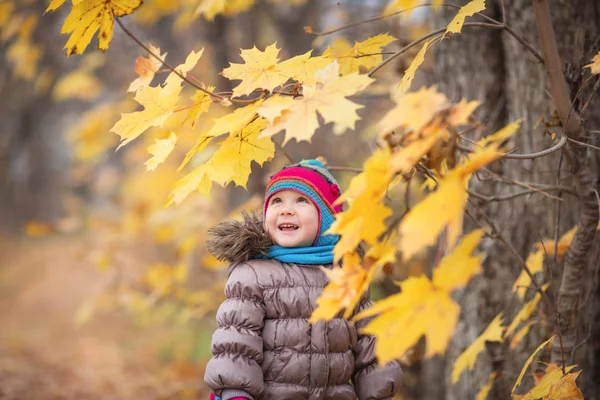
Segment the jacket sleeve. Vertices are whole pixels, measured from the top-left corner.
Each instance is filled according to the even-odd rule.
[[[353,382],[357,396],[359,400],[377,400],[390,399],[395,395],[402,380],[402,371],[400,365],[397,361],[392,361],[381,367],[378,366],[374,350],[376,338],[370,335],[363,335],[359,334],[355,350],[355,366],[353,374]],[[371,306],[373,303],[368,298],[362,300],[357,311],[357,313]],[[357,322],[356,326],[357,332],[373,318],[367,318]]]
[[[261,333],[264,324],[265,310],[262,291],[259,286],[256,273],[250,264],[243,263],[233,268],[225,288],[226,299],[219,307],[216,318],[218,327],[213,335],[211,348],[213,355],[206,367],[204,379],[209,388],[218,396],[222,397],[223,392],[226,388],[230,394],[231,389],[247,392],[253,398],[258,398],[263,390],[263,374],[261,365],[263,358],[263,344]]]

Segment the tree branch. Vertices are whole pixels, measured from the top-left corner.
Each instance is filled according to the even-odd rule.
[[[574,238],[565,255],[565,265],[558,295],[557,307],[559,316],[559,328],[563,335],[564,352],[570,353],[576,344],[577,334],[578,304],[580,300],[583,276],[588,255],[592,246],[598,222],[598,205],[593,191],[594,187],[590,169],[587,160],[585,147],[575,145],[569,142],[566,147],[570,170],[575,178],[576,186],[580,203],[580,214],[576,232]],[[570,113],[571,107],[571,100],[559,55],[547,0],[532,0],[538,34],[544,56],[546,71],[549,79],[550,91],[563,127],[563,136],[580,141],[585,135],[581,118],[577,111]],[[560,343],[555,343],[552,350],[551,362],[558,363],[562,358]]]
[[[218,101],[222,101],[225,99],[223,97],[213,93],[200,86],[186,77],[159,57],[160,56],[155,54],[146,46],[131,32],[124,26],[119,17],[115,18],[117,23],[126,34],[153,57],[163,64],[165,67],[196,89],[201,91],[218,100]]]

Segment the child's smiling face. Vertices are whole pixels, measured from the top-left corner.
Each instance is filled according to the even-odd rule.
[[[307,196],[292,190],[284,190],[274,194],[269,200],[264,221],[265,228],[275,244],[285,247],[292,247],[311,246],[314,242],[318,234],[319,224],[319,215],[317,207],[314,204]]]

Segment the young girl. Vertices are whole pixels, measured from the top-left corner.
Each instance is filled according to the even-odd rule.
[[[333,222],[335,213],[341,212],[341,205],[333,205],[340,194],[339,186],[327,169],[318,160],[307,160],[283,169],[272,177],[266,189],[262,220],[245,214],[243,222],[224,222],[211,229],[207,247],[217,258],[231,262],[225,293],[226,298],[217,312],[218,328],[213,335],[212,346],[213,357],[207,365],[204,379],[211,390],[223,400],[239,399],[262,400],[364,400],[391,399],[397,390],[402,374],[399,364],[394,361],[380,368],[374,355],[374,337],[357,334],[358,327],[340,317],[311,324],[307,323],[319,296],[328,282],[321,267],[334,268],[332,250],[339,237],[324,234]],[[370,306],[369,298],[363,298],[356,312]]]

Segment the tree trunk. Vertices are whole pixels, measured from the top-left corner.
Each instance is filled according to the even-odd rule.
[[[510,122],[523,118],[522,129],[511,141],[519,153],[532,153],[552,146],[552,140],[544,131],[555,107],[549,94],[545,68],[516,39],[505,32],[485,30],[478,28],[465,28],[461,34],[439,44],[436,54],[436,83],[453,100],[464,98],[481,100],[483,104],[477,116],[486,122],[491,132]],[[482,274],[473,280],[459,296],[463,311],[455,334],[444,360],[433,361],[434,366],[424,368],[423,382],[440,381],[442,372],[446,380],[445,394],[447,399],[472,399],[487,381],[491,371],[500,372],[488,399],[507,399],[525,361],[545,336],[556,330],[555,311],[540,306],[542,319],[515,350],[509,350],[507,345],[489,346],[478,359],[474,370],[465,372],[457,384],[453,385],[449,380],[454,362],[461,352],[472,343],[499,311],[504,313],[505,323],[509,323],[521,305],[510,289],[521,270],[518,259],[498,240],[483,244],[486,255]],[[469,206],[478,220],[486,226],[483,214],[489,217],[500,233],[510,241],[522,259],[526,259],[536,241],[555,237],[557,225],[559,236],[577,224],[579,213],[577,198],[565,193],[559,212],[556,200],[537,194],[507,201]],[[598,49],[593,47],[598,34],[600,14],[597,4],[582,1],[552,1],[551,12],[559,51],[569,83],[575,88],[574,94],[581,83],[581,65],[587,63]],[[492,167],[498,174],[523,182],[537,182],[556,186],[560,166],[560,186],[574,187],[575,182],[560,151],[534,160],[505,160]],[[541,54],[531,0],[515,0],[506,3],[506,22]],[[589,341],[579,347],[573,361],[584,369],[578,381],[587,399],[599,399],[600,389],[596,378],[600,372],[591,353],[598,352],[598,345]],[[593,277],[595,253],[588,255],[588,269],[582,283],[586,293],[592,293],[578,319],[580,327],[579,341],[583,341],[589,332],[597,332],[598,296]],[[472,189],[485,195],[513,193],[516,187],[502,183],[481,182],[474,179]],[[552,283],[547,292],[552,300],[560,284],[561,267],[548,257],[543,279]],[[500,1],[489,1],[486,14],[498,20],[502,19]],[[436,18],[436,27],[448,22],[457,11],[445,8]],[[585,116],[595,116],[600,105],[596,101],[585,111]],[[433,389],[429,385],[421,398],[442,398],[427,393]],[[530,373],[521,385],[531,387]],[[550,127],[550,131],[561,135],[560,126]],[[440,375],[436,378],[429,371],[437,369]],[[530,290],[526,300],[535,294]],[[588,152],[590,158],[598,157]]]

